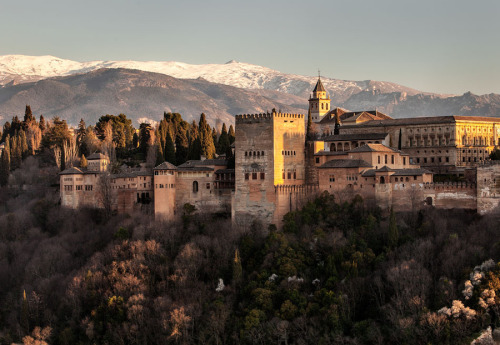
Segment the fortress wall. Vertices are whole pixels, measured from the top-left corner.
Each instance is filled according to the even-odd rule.
[[[317,197],[319,193],[319,189],[317,185],[279,185],[274,188],[276,199],[276,208],[272,221],[278,228],[282,226],[284,215],[289,212],[299,210],[308,202]]]
[[[485,214],[493,211],[500,206],[500,164],[492,164],[483,166],[477,168],[477,212],[481,214]]]
[[[272,223],[272,217],[275,210],[274,177],[274,156],[273,133],[273,114],[258,114],[254,115],[236,115],[235,137],[235,192],[233,208],[233,222],[236,226],[247,227],[255,220],[268,224]],[[261,152],[261,156],[253,156],[253,152]],[[266,175],[261,180],[261,171]],[[257,179],[252,178],[255,171]],[[248,174],[248,180],[244,177]],[[252,155],[248,155],[251,151]]]
[[[431,183],[424,185],[424,198],[432,198],[432,205],[437,208],[450,209],[454,208],[471,209],[477,209],[476,185],[468,183]]]

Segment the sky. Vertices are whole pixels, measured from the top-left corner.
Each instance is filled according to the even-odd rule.
[[[341,0],[313,1],[275,0],[184,0],[180,1],[160,0],[0,0],[0,54],[49,55],[79,61],[104,60],[177,61],[193,64],[222,63],[232,60],[260,65],[288,73],[316,76],[319,68],[323,76],[340,79],[390,81],[423,91],[450,94],[461,94],[468,91],[478,94],[500,93],[500,0],[494,0]]]

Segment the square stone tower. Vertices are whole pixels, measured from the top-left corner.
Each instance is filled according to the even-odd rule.
[[[248,225],[255,219],[267,224],[276,222],[275,213],[277,206],[276,186],[297,186],[305,184],[305,117],[301,114],[278,113],[274,111],[271,113],[236,116],[235,167],[235,200],[233,206],[233,215],[235,223]]]

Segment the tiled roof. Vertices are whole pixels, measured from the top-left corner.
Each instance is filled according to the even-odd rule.
[[[107,159],[109,158],[105,155],[101,153],[94,153],[92,154],[88,157],[85,159],[90,160]]]
[[[227,166],[227,160],[223,159],[206,159],[204,160],[190,160],[178,166],[177,168],[191,167],[194,166]]]
[[[348,153],[348,151],[328,151],[322,150],[317,152],[313,155],[318,156],[332,156],[347,155]]]
[[[325,163],[321,166],[318,168],[348,168],[367,167],[371,167],[371,165],[367,162],[363,160],[340,159],[339,159],[335,159]]]
[[[393,169],[388,167],[388,166],[384,166],[381,168],[376,170],[376,172],[391,172],[396,170]]]
[[[85,172],[80,169],[75,167],[71,167],[71,168],[66,169],[58,174],[60,175],[64,175],[79,174],[84,174]]]
[[[395,170],[396,172],[391,176],[411,176],[415,175],[432,174],[432,172],[428,170],[420,168],[416,169],[399,169]]]
[[[340,141],[344,141],[365,140],[383,140],[387,137],[388,133],[361,133],[359,134],[343,134],[333,135],[329,136],[324,139],[323,140],[327,142]]]
[[[401,152],[385,145],[381,144],[373,144],[369,143],[371,144],[366,144],[353,149],[348,152],[354,153],[359,152],[386,152],[397,153],[401,153]]]
[[[235,173],[235,169],[220,169],[214,172],[217,174],[226,173]]]
[[[178,168],[177,166],[177,171],[214,171],[214,169],[212,168],[200,166],[184,166],[186,167],[179,166]]]
[[[177,167],[169,162],[166,162],[166,161],[162,163],[154,168],[156,170],[176,170],[177,168]]]
[[[316,85],[313,91],[314,92],[324,92],[326,91],[322,83],[320,78],[319,77]]]

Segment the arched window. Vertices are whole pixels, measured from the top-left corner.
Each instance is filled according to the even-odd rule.
[[[385,177],[383,176],[380,177],[380,182],[381,184],[385,184]]]
[[[199,182],[195,181],[193,183],[193,191],[194,193],[198,192],[198,183]]]

